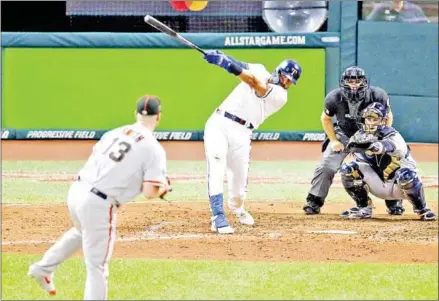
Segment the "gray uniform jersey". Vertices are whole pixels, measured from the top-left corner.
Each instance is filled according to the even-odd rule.
[[[379,130],[380,141],[385,141],[394,147],[394,151],[379,155],[375,155],[367,152],[363,153],[355,153],[359,168],[363,176],[363,181],[368,185],[370,192],[375,196],[387,200],[399,200],[407,197],[401,189],[396,184],[396,172],[401,168],[408,168],[416,171],[416,163],[410,154],[410,150],[402,136],[396,130],[391,127],[384,127]]]
[[[378,156],[367,151],[363,153],[356,153],[354,154],[358,161],[368,163],[383,181],[393,180],[396,172],[400,168],[408,168],[416,171],[416,163],[410,154],[410,150],[405,140],[400,133],[395,130],[394,128],[385,126],[381,128],[378,133],[380,142],[386,141],[394,147],[393,151]]]
[[[106,133],[97,144],[93,147],[93,151],[85,165],[79,172],[80,180],[88,183],[109,196],[115,199],[121,204],[125,203],[142,193],[143,182],[148,182],[158,186],[165,185],[167,179],[166,154],[163,148],[155,138],[150,130],[138,123],[118,128]]]

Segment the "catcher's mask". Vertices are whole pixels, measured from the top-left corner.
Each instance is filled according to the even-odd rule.
[[[347,68],[342,75],[340,81],[339,85],[343,95],[349,102],[356,103],[365,99],[366,93],[369,88],[369,82],[363,69],[356,66],[352,66]]]
[[[296,84],[300,77],[302,72],[302,68],[295,60],[288,59],[281,62],[272,73],[272,82],[277,85],[279,85],[286,89],[292,84]],[[290,82],[291,84],[285,84],[286,80]]]
[[[364,123],[363,128],[365,132],[373,134],[377,131],[380,126],[384,126],[387,118],[387,110],[385,106],[380,103],[374,102],[365,108],[362,114],[362,118],[364,119]]]

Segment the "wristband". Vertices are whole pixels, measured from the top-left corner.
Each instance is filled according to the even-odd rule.
[[[229,65],[225,68],[228,72],[234,74],[236,76],[240,75],[243,71],[243,68],[239,65],[231,61]]]

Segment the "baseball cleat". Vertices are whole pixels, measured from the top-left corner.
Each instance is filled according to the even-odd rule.
[[[45,274],[39,270],[39,269],[36,265],[32,265],[29,267],[28,276],[32,277],[39,283],[41,287],[51,295],[56,295],[56,291],[53,280],[53,273],[49,274]]]
[[[360,210],[359,209],[358,207],[354,207],[349,209],[348,209],[344,211],[339,215],[342,217],[348,217],[352,214],[356,213]]]
[[[394,215],[398,216],[403,215],[403,214],[405,210],[404,208],[400,207],[393,207],[389,209],[387,209],[388,214],[390,215]]]
[[[356,212],[351,213],[348,217],[350,219],[368,219],[372,217],[372,208],[370,207],[362,207]]]
[[[426,209],[423,209],[416,213],[420,216],[422,221],[435,221],[437,217],[436,218],[436,214],[429,209],[428,208],[424,208]]]
[[[319,214],[320,212],[320,207],[315,205],[310,205],[308,204],[304,206],[303,209],[306,215],[310,215]]]
[[[212,232],[216,232],[220,234],[230,234],[234,233],[234,229],[231,227],[230,226],[224,214],[220,214],[211,218],[212,223],[211,224],[211,230]]]
[[[244,210],[240,213],[235,213],[235,215],[239,220],[241,224],[246,225],[254,225],[254,219],[248,211]]]

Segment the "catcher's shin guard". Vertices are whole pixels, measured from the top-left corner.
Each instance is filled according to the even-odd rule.
[[[396,173],[397,184],[401,190],[408,199],[412,204],[415,211],[418,211],[426,208],[426,203],[424,193],[423,185],[416,172],[408,168],[400,168]]]
[[[363,176],[361,172],[357,163],[353,161],[354,162],[345,163],[342,165],[340,170],[342,183],[346,191],[353,199],[356,203],[359,208],[367,207],[369,202],[368,191],[366,188],[366,184],[363,180]]]

